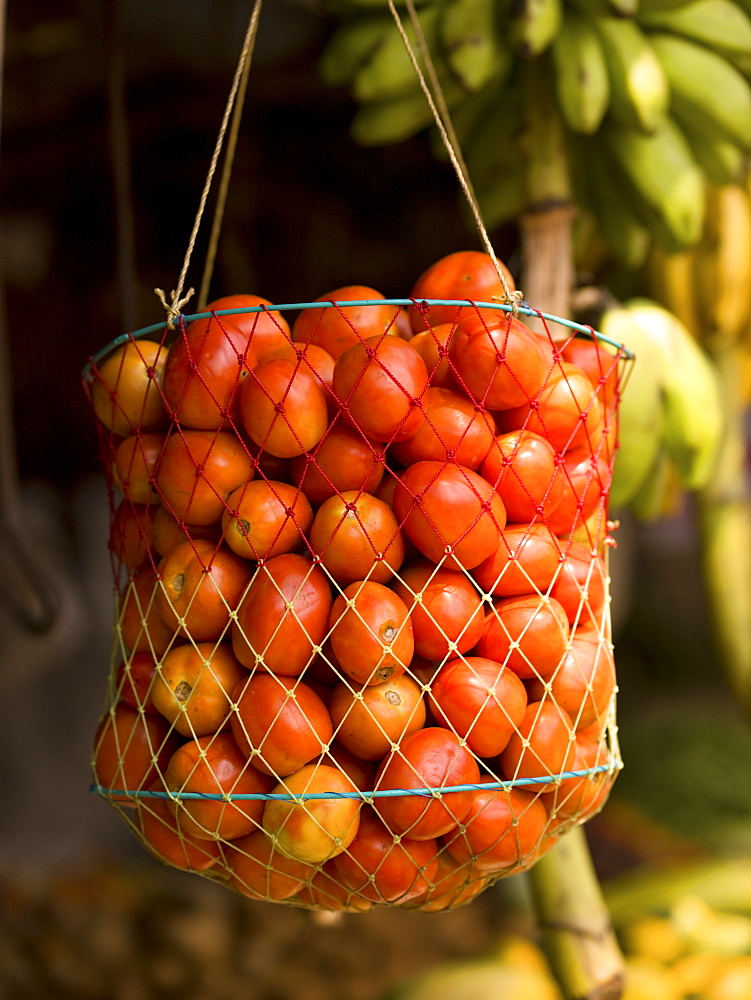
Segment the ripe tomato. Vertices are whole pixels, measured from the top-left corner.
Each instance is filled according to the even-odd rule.
[[[320,759],[321,763],[337,768],[345,773],[358,789],[364,791],[371,791],[374,785],[376,768],[372,762],[363,760],[346,750],[344,746],[334,741],[328,753],[322,755]]]
[[[618,356],[616,349],[603,340],[581,336],[575,336],[568,340],[562,348],[562,356],[565,361],[575,365],[585,372],[593,386],[598,389],[598,396],[606,413],[612,409],[619,383]]]
[[[610,643],[593,630],[577,629],[572,637],[569,649],[555,672],[549,680],[551,695],[555,702],[568,713],[577,730],[585,729],[598,722],[602,725],[615,689],[616,678],[614,661]],[[530,698],[540,699],[543,693],[543,686],[539,681],[529,685]]]
[[[534,407],[522,406],[519,416],[526,428],[547,439],[556,451],[561,453],[578,448],[586,448],[590,454],[595,453],[602,439],[605,428],[602,406],[586,374],[578,367],[562,361],[550,375],[541,391]]]
[[[229,840],[245,835],[258,827],[264,807],[264,800],[246,798],[228,799],[224,796],[267,795],[274,783],[271,778],[254,767],[246,758],[228,731],[189,740],[174,753],[167,766],[165,780],[166,788],[176,796],[186,793],[199,793],[203,796],[217,796],[217,798],[179,798],[174,804],[175,813],[182,828],[191,836],[208,840],[220,839]]]
[[[263,828],[285,854],[295,859],[311,864],[320,864],[347,849],[357,833],[362,802],[354,785],[345,774],[338,769],[321,764],[308,764],[286,778],[275,787],[273,794],[303,796],[330,793],[331,797],[292,800],[272,799],[267,802],[263,814]]]
[[[323,570],[301,555],[286,553],[272,558],[258,570],[239,607],[231,628],[232,642],[236,657],[248,668],[260,667],[273,673],[292,677],[300,675],[314,656],[314,647],[322,643],[328,630],[332,599],[329,583]]]
[[[281,311],[265,308],[258,312],[247,312],[218,317],[224,323],[244,332],[249,338],[249,343],[259,363],[267,357],[290,347],[290,327]],[[251,309],[257,307],[268,307],[272,305],[267,299],[251,294],[241,294],[221,297],[209,303],[205,311],[219,312],[223,310],[240,309]]]
[[[110,526],[109,548],[119,563],[132,573],[136,572],[148,565],[153,565],[154,543],[154,524],[157,508],[155,504],[135,504],[125,498],[116,510]]]
[[[313,520],[313,512],[307,497],[298,489],[288,483],[259,479],[244,483],[232,492],[227,499],[227,508],[222,517],[222,525],[225,541],[234,552],[245,558],[255,560],[268,559],[300,548]]]
[[[563,557],[557,541],[544,524],[508,524],[502,534],[501,540],[495,552],[473,570],[473,577],[484,592],[500,597],[518,596],[535,592],[546,593],[555,577]]]
[[[134,652],[128,659],[122,660],[118,666],[115,677],[115,689],[116,697],[135,710],[141,709],[147,713],[153,714],[158,711],[151,702],[150,697],[156,674],[156,662],[154,656],[151,652]]]
[[[119,620],[116,626],[119,630],[124,646],[133,653],[147,652],[156,657],[162,656],[173,642],[177,628],[168,626],[163,620],[158,611],[156,599],[159,584],[156,572],[150,565],[140,570],[128,583],[120,603]]]
[[[474,757],[454,733],[439,727],[430,727],[418,730],[402,739],[399,748],[384,759],[377,773],[375,789],[379,791],[398,789],[439,789],[480,782],[479,769]],[[380,796],[375,799],[375,808],[385,823],[394,832],[418,840],[428,840],[446,833],[456,825],[462,822],[471,805],[472,790],[444,792],[440,797],[422,793],[393,796]]]
[[[480,473],[499,493],[506,509],[508,520],[514,523],[531,523],[538,519],[549,521],[551,515],[556,511],[563,494],[563,479],[558,473],[558,463],[555,451],[547,440],[528,430],[520,429],[496,437],[482,463]]]
[[[209,525],[220,520],[225,510],[228,496],[240,485],[254,477],[253,461],[245,446],[234,434],[224,431],[187,430],[172,434],[166,442],[156,476],[157,485],[165,506],[174,518],[193,524]]]
[[[412,346],[399,338],[382,335],[368,338],[350,348],[337,360],[334,371],[333,390],[346,416],[366,436],[378,441],[393,443],[411,437],[425,420],[421,405],[428,386],[428,373],[422,358]]]
[[[414,634],[415,650],[418,655],[429,660],[442,660],[447,656],[456,652],[464,653],[473,648],[482,631],[484,619],[481,594],[464,573],[440,567],[425,559],[417,559],[401,571],[399,579],[393,585],[393,590],[409,608]]]
[[[561,488],[561,500],[547,518],[548,526],[553,533],[560,536],[571,534],[599,510],[604,518],[612,475],[607,460],[577,451],[565,455],[563,464],[558,471],[558,478]]]
[[[166,508],[160,505],[156,510],[153,527],[153,546],[159,556],[164,556],[171,552],[178,543],[188,540],[205,539],[217,545],[221,537],[221,525],[218,521],[210,525],[198,525],[178,522]]]
[[[398,595],[382,584],[371,581],[357,581],[346,588],[334,601],[329,620],[331,646],[341,668],[352,680],[365,685],[378,684],[404,672],[411,662],[414,651],[414,638],[408,608]]]
[[[430,387],[424,397],[425,420],[411,438],[395,443],[390,451],[401,465],[407,466],[421,460],[454,461],[463,466],[475,470],[479,467],[492,445],[495,431],[495,424],[492,416],[478,407],[464,396],[451,389]]]
[[[290,463],[290,478],[302,491],[312,504],[319,505],[336,494],[352,491],[374,493],[381,482],[385,471],[383,446],[366,438],[355,429],[337,419],[329,428],[325,436],[310,453],[293,458]]]
[[[543,778],[557,775],[570,769],[573,758],[574,734],[572,721],[566,712],[549,699],[537,702],[530,702],[522,720],[499,757],[504,777],[509,780]],[[536,791],[551,791],[555,786],[554,782],[537,781],[527,786]]]
[[[483,632],[475,648],[477,654],[504,664],[524,680],[536,678],[549,679],[558,667],[567,649],[569,637],[569,625],[565,610],[555,599],[535,594],[499,600],[486,616]]]
[[[292,326],[292,337],[295,342],[317,345],[327,351],[336,361],[347,349],[371,337],[398,333],[395,321],[399,311],[399,306],[375,304],[356,306],[336,306],[304,309],[300,313]],[[338,288],[319,297],[316,301],[337,302],[382,300],[385,296],[369,286],[351,285]]]
[[[430,265],[415,282],[410,295],[411,299],[454,299],[490,302],[496,299],[505,300],[505,290],[497,269],[489,254],[477,251],[458,251],[445,256]],[[414,304],[408,308],[412,328],[416,333],[438,324],[453,323],[475,311],[469,306],[462,307],[443,305],[425,306]],[[505,264],[498,260],[498,265],[510,292],[515,289],[514,279]]]
[[[456,389],[456,385],[448,358],[448,347],[454,328],[454,323],[443,323],[418,333],[409,341],[411,345],[420,355],[425,363],[428,372],[430,386],[436,388]]]
[[[160,499],[155,487],[155,473],[166,439],[165,434],[152,432],[132,434],[120,443],[115,452],[112,471],[114,484],[121,493],[133,503],[146,504]]]
[[[137,823],[145,845],[152,855],[163,862],[176,868],[187,871],[202,872],[214,867],[221,857],[221,847],[218,841],[195,838],[189,835],[182,827],[178,818],[174,813],[170,800],[155,796],[150,796],[137,799]],[[163,781],[159,780],[151,785],[149,791],[164,792]]]
[[[294,896],[315,873],[316,868],[282,854],[263,830],[256,830],[243,837],[235,839],[224,850],[226,862],[235,890],[252,899],[280,901]]]
[[[488,877],[479,874],[472,863],[459,865],[444,848],[438,855],[438,867],[430,881],[430,885],[427,891],[411,899],[408,904],[408,909],[417,909],[423,912],[440,912],[467,903],[481,892],[489,883]]]
[[[369,494],[353,490],[330,497],[317,511],[309,536],[310,548],[340,587],[364,579],[380,583],[387,583],[403,564],[405,552],[404,539],[393,511],[386,503]]]
[[[555,789],[542,796],[553,824],[560,824],[571,819],[584,820],[599,810],[605,802],[613,782],[613,775],[606,770],[585,775],[563,779]],[[570,771],[584,771],[610,764],[609,752],[605,742],[591,737],[581,731],[577,735]]]
[[[454,464],[423,460],[410,466],[402,475],[394,490],[394,511],[408,538],[422,554],[434,562],[456,570],[470,569],[478,565],[496,550],[506,521],[505,509],[501,500],[490,485],[475,472]]]
[[[277,778],[288,776],[325,752],[333,734],[331,718],[322,700],[309,686],[298,680],[269,674],[258,673],[240,682],[232,695],[238,708],[231,718],[232,731],[239,746],[258,769]]]
[[[209,643],[191,643],[175,647],[167,653],[157,673],[151,696],[152,704],[182,736],[202,736],[217,732],[229,724],[230,699],[233,692],[246,673],[233,655],[228,645]]]
[[[499,313],[497,318],[474,314],[461,321],[451,341],[450,357],[455,379],[472,400],[493,410],[502,410],[527,404],[536,397],[544,385],[548,372],[548,366],[543,348],[534,333],[518,319]]]
[[[447,850],[458,864],[473,863],[474,869],[480,872],[498,873],[524,864],[537,854],[546,828],[548,816],[540,796],[533,792],[514,787],[509,789],[491,788],[475,791],[471,807],[462,824],[462,829],[446,839]]]
[[[426,714],[421,688],[410,676],[402,674],[380,684],[354,689],[346,682],[340,682],[332,691],[328,701],[328,707],[334,727],[336,740],[357,757],[369,761],[380,761],[400,739],[424,725]]]
[[[121,701],[112,706],[97,727],[93,748],[93,765],[94,779],[103,789],[116,789],[123,792],[134,792],[148,787],[164,767],[177,746],[177,737],[170,732],[168,724],[161,716],[143,714]],[[108,795],[109,799],[125,805],[135,805],[133,795]]]
[[[571,540],[567,543],[564,552],[564,557],[554,582],[550,590],[550,596],[556,599],[564,608],[571,625],[600,627],[606,604],[606,572],[602,558],[593,554],[591,549],[583,543]]]
[[[154,430],[167,425],[167,414],[162,401],[161,385],[168,352],[164,346],[148,340],[129,340],[99,365],[93,367],[91,386],[91,400],[96,415],[103,425],[115,434],[125,437],[130,435],[136,430]]]
[[[296,895],[295,902],[302,906],[336,912],[364,912],[370,909],[373,904],[342,884],[334,868],[334,858],[319,868],[313,877]]]
[[[464,740],[471,751],[479,757],[487,758],[497,756],[504,748],[524,716],[527,705],[527,694],[521,681],[515,673],[500,663],[481,656],[468,656],[451,660],[442,666],[432,683],[429,696],[431,709],[439,724],[453,731]]]
[[[334,861],[336,873],[344,884],[365,898],[377,903],[403,903],[428,890],[438,867],[438,845],[434,839],[417,841],[406,837],[396,838],[370,806],[361,810],[358,832],[346,851],[337,855]]]
[[[197,642],[218,640],[229,626],[231,614],[238,606],[251,576],[247,562],[224,548],[217,548],[209,541],[199,539],[180,543],[159,564],[157,571],[163,585],[157,592],[156,603],[159,614],[166,625]]]
[[[328,423],[327,398],[321,385],[307,365],[303,366],[298,359],[272,358],[256,367],[243,384],[240,396],[241,421],[252,441],[262,449],[279,458],[292,458],[312,449],[324,436]]]
[[[329,352],[313,343],[309,343],[296,347],[297,356],[301,362],[302,370],[311,375],[324,391],[330,411],[333,407],[334,399],[332,391],[333,387],[333,375],[335,360]]]

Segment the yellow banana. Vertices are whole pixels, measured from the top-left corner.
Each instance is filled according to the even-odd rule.
[[[449,66],[460,82],[470,91],[478,91],[491,79],[497,76],[506,77],[511,67],[512,58],[510,50],[501,39],[498,9],[491,0],[451,0],[442,9],[438,32],[439,41]]]
[[[644,28],[664,30],[699,43],[711,49],[727,54],[732,53],[751,54],[751,20],[735,0],[695,0],[679,8],[664,10],[639,10],[637,18]]]
[[[674,253],[669,253],[657,243],[652,248],[646,270],[648,294],[675,315],[696,339],[700,338],[701,332],[696,295],[696,280],[695,271],[696,249],[692,248]]]
[[[710,188],[708,192],[707,219],[704,238],[697,248],[695,276],[701,326],[705,337],[733,342],[743,334],[751,319],[751,200],[746,189],[741,184]]]
[[[621,123],[650,132],[657,128],[665,118],[669,103],[669,89],[665,73],[646,35],[633,19],[616,17],[602,17],[595,20],[601,38],[609,72],[611,93],[610,108],[612,115]]]
[[[509,15],[507,32],[510,46],[526,57],[537,55],[547,48],[559,32],[563,18],[563,0],[515,0]]]
[[[568,127],[577,133],[590,134],[597,130],[607,109],[610,99],[610,81],[602,43],[591,18],[582,13],[572,10],[567,13],[560,30],[552,44],[552,58],[554,67],[557,98]]]

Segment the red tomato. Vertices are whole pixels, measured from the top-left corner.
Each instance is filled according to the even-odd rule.
[[[437,789],[479,783],[480,775],[478,766],[473,756],[454,733],[440,727],[430,727],[418,730],[405,737],[395,751],[383,761],[377,773],[375,789],[381,791],[397,789]],[[395,796],[379,796],[374,800],[376,810],[392,832],[418,840],[428,840],[446,833],[463,820],[471,806],[472,790],[444,792],[440,797],[422,794],[410,794]]]
[[[572,534],[581,524],[589,520],[599,509],[604,517],[607,509],[607,501],[612,475],[606,459],[594,457],[588,453],[583,455],[578,451],[566,455],[563,464],[558,471],[558,478],[561,488],[561,500],[547,518],[548,526],[553,533],[560,536]]]
[[[373,904],[342,884],[334,869],[334,859],[321,865],[313,877],[296,895],[295,902],[302,906],[336,912],[363,912],[369,910]]]
[[[301,311],[293,325],[292,336],[296,342],[313,344],[323,348],[336,360],[349,348],[371,337],[386,334],[397,334],[396,318],[399,312],[399,306],[374,304],[358,306],[336,306],[306,309]],[[338,288],[319,297],[316,301],[338,302],[383,300],[384,296],[369,286],[351,285]]]
[[[251,899],[280,901],[294,896],[315,873],[316,868],[282,854],[263,830],[257,830],[235,840],[225,848],[226,863],[236,890]]]
[[[492,415],[480,409],[464,396],[450,389],[438,388],[429,388],[425,394],[424,411],[426,418],[414,435],[393,445],[390,451],[402,465],[407,466],[421,460],[455,461],[461,465],[474,470],[478,468],[490,449],[494,439],[495,425]]]
[[[415,300],[432,299],[453,299],[490,302],[505,299],[505,289],[498,270],[500,270],[509,291],[515,290],[514,280],[506,265],[499,261],[497,269],[489,254],[477,251],[458,251],[445,256],[432,264],[422,273],[413,286],[410,297]],[[438,324],[453,323],[473,312],[472,307],[440,305],[424,306],[418,302],[408,308],[412,328],[416,333]]]
[[[221,522],[216,522],[210,525],[198,525],[186,523],[182,521],[178,522],[164,506],[157,506],[153,527],[153,544],[158,556],[166,556],[180,542],[192,539],[206,539],[218,545],[221,537]]]
[[[574,365],[563,362],[552,373],[545,383],[534,408],[523,406],[523,417],[526,428],[547,439],[556,451],[561,453],[578,448],[586,448],[591,454],[596,452],[604,433],[604,422],[602,406],[586,374]]]
[[[230,324],[248,335],[250,345],[259,363],[269,356],[288,348],[290,343],[290,331],[288,322],[280,311],[265,308],[260,311],[237,313],[218,318],[226,325]],[[272,304],[266,299],[252,294],[240,294],[221,297],[207,304],[206,311],[219,312],[223,310],[248,309],[259,307],[267,307]]]
[[[158,711],[149,700],[156,673],[156,662],[154,656],[151,652],[135,652],[128,659],[121,661],[116,672],[115,683],[116,697],[134,709],[139,709],[152,714]]]
[[[292,459],[290,465],[290,478],[302,491],[312,504],[319,505],[336,494],[352,491],[374,493],[381,482],[385,471],[383,446],[366,438],[359,431],[337,419],[329,428],[325,436],[311,452]]]
[[[119,563],[133,574],[148,565],[153,566],[154,546],[154,523],[158,507],[153,504],[135,504],[126,499],[122,501],[115,512],[110,528],[109,548]]]
[[[479,757],[487,758],[497,756],[505,747],[524,716],[527,705],[527,694],[519,677],[500,663],[481,656],[468,656],[451,660],[441,667],[431,686],[429,695],[431,708],[438,722],[453,731],[464,740],[471,751]]]
[[[594,630],[577,629],[572,637],[568,651],[555,672],[549,680],[551,695],[555,702],[569,714],[577,730],[585,729],[596,723],[603,723],[615,689],[616,677],[611,644]],[[542,697],[544,687],[539,681],[529,685],[530,697],[537,699]]]
[[[496,550],[506,521],[505,510],[500,498],[489,484],[473,471],[453,464],[425,460],[410,466],[402,475],[394,490],[394,511],[408,538],[423,555],[449,569],[473,569]]]
[[[227,645],[210,642],[178,646],[169,651],[161,663],[151,694],[152,704],[182,736],[203,736],[217,732],[229,724],[230,697],[245,673]]]
[[[136,433],[123,440],[116,449],[113,464],[113,484],[133,503],[146,504],[153,501],[159,502],[159,496],[155,488],[155,471],[158,465],[166,439],[163,433]]]
[[[438,855],[438,865],[428,890],[410,900],[407,908],[420,910],[422,912],[439,912],[467,903],[487,887],[489,881],[488,877],[478,873],[472,863],[459,865],[444,848]]]
[[[565,654],[569,638],[569,625],[565,610],[555,599],[535,594],[504,599],[497,602],[486,616],[483,632],[475,648],[477,654],[503,663],[523,679],[541,678],[547,680],[552,676]]]
[[[428,560],[418,559],[400,572],[399,580],[393,583],[393,590],[409,608],[414,633],[415,649],[418,655],[430,660],[442,660],[450,654],[467,652],[475,645],[483,629],[484,617],[481,594],[464,573],[437,566]]]
[[[501,540],[495,552],[473,570],[473,577],[484,592],[500,597],[520,596],[532,592],[546,593],[555,577],[563,557],[557,541],[544,524],[508,524],[502,534]]]
[[[227,499],[227,508],[222,517],[223,536],[228,546],[237,554],[247,559],[264,560],[300,548],[313,520],[313,512],[307,497],[293,486],[287,483],[264,479],[259,479],[244,483],[232,492]]]
[[[324,436],[328,423],[327,397],[317,378],[311,373],[308,366],[286,358],[272,358],[256,367],[244,382],[240,397],[240,405],[242,424],[253,442],[264,450],[279,458],[292,458],[312,449]]]
[[[470,398],[492,410],[502,410],[527,404],[534,400],[544,385],[548,372],[548,366],[545,354],[535,334],[518,319],[502,314],[495,318],[475,314],[464,319],[458,326],[450,345],[450,356],[455,379]]]
[[[546,778],[569,770],[573,759],[574,736],[573,725],[568,714],[549,699],[538,702],[530,702],[522,720],[499,757],[504,777],[509,780]],[[526,786],[534,791],[550,791],[556,786],[553,782],[535,781]]]
[[[456,385],[450,366],[448,358],[448,344],[454,329],[454,323],[445,323],[423,331],[415,335],[410,341],[411,346],[418,352],[425,362],[429,377],[429,382],[431,387],[455,389]]]
[[[481,466],[480,473],[499,493],[506,509],[508,520],[515,523],[533,522],[538,519],[549,520],[551,513],[555,513],[563,494],[563,481],[559,474],[556,454],[548,441],[533,432],[521,429],[496,437]]]
[[[350,585],[335,599],[330,616],[330,643],[339,665],[350,678],[361,684],[378,684],[395,675],[402,674],[410,663],[414,652],[413,630],[406,605],[393,591],[381,584],[371,581],[359,581]]]
[[[155,796],[150,796],[137,799],[137,822],[146,847],[159,860],[178,869],[196,872],[202,872],[214,867],[221,857],[221,847],[218,841],[195,838],[189,835],[182,827],[178,818],[175,814],[170,800]],[[165,787],[160,779],[151,786],[150,791],[163,792]]]
[[[124,646],[134,653],[147,653],[156,657],[162,656],[174,641],[176,633],[176,626],[170,626],[165,623],[159,613],[156,599],[160,586],[156,572],[150,565],[140,570],[129,583],[121,599],[119,614],[119,629]]]
[[[563,779],[555,789],[541,796],[550,814],[551,822],[559,824],[572,819],[581,820],[588,818],[600,809],[606,800],[613,782],[613,774],[608,769],[585,775]],[[572,763],[569,769],[573,771],[584,771],[605,766],[611,763],[607,744],[601,740],[593,739],[582,732],[577,734]]]
[[[271,559],[258,570],[239,607],[231,629],[233,648],[240,662],[249,668],[260,667],[273,673],[289,676],[299,676],[314,656],[314,647],[322,643],[327,633],[332,602],[331,591],[325,573],[302,555],[287,553]]]
[[[329,714],[322,700],[309,686],[296,679],[260,673],[240,682],[233,695],[237,708],[231,719],[232,730],[239,746],[258,769],[277,778],[291,775],[310,761],[324,753],[333,734],[333,728]]]
[[[93,765],[94,779],[102,788],[133,792],[147,788],[166,764],[177,745],[177,737],[171,733],[168,724],[160,715],[143,715],[123,702],[117,702],[99,722],[95,736],[93,750]],[[135,805],[133,796],[121,795],[107,795],[114,801],[129,805]]]
[[[591,549],[583,543],[575,541],[568,541],[563,560],[550,592],[550,596],[556,599],[564,608],[571,625],[599,627],[606,608],[606,598],[607,594],[605,565],[601,557],[594,555]]]
[[[341,682],[332,690],[328,703],[337,741],[358,758],[370,761],[380,761],[400,739],[424,725],[426,714],[421,688],[409,675],[401,674],[379,684],[353,690],[349,683]]]
[[[333,381],[334,392],[346,416],[366,436],[374,440],[392,443],[410,437],[419,429],[425,418],[421,408],[428,384],[428,376],[424,361],[412,346],[399,338],[382,335],[370,338],[348,349],[336,362]]]
[[[619,358],[615,348],[595,335],[593,339],[583,336],[576,336],[568,340],[562,348],[562,356],[564,360],[577,366],[585,372],[593,386],[598,389],[598,396],[605,411],[611,411],[618,390],[619,378],[618,368]]]
[[[537,854],[549,819],[540,795],[520,788],[490,788],[474,792],[472,805],[462,824],[462,829],[446,839],[448,853],[460,864],[472,863],[476,871],[498,873],[525,864]]]
[[[357,892],[363,897],[377,903],[403,903],[426,891],[438,867],[438,846],[435,840],[413,840],[407,837],[395,838],[371,807],[361,809],[358,832],[348,848],[334,859],[334,867],[337,874],[347,887]]]
[[[157,343],[146,340],[129,340],[104,361],[93,367],[90,388],[92,404],[97,417],[112,433],[125,437],[137,430],[154,430],[167,425],[167,415],[162,398],[161,383],[168,354],[167,348]]]

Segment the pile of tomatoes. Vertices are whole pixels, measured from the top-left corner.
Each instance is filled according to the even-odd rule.
[[[289,317],[258,296],[240,295],[211,302],[209,316],[180,324],[157,340],[126,337],[90,365],[86,383],[99,426],[113,504],[110,545],[117,592],[116,648],[108,703],[93,744],[96,787],[123,813],[152,853],[171,865],[215,878],[251,897],[329,909],[364,909],[378,903],[436,910],[466,902],[496,879],[534,864],[564,830],[600,809],[615,775],[610,734],[615,686],[606,579],[607,498],[616,441],[619,353],[593,338],[539,332],[510,312],[475,305],[504,299],[503,281],[489,256],[468,250],[442,258],[416,280],[408,307],[392,304],[370,287],[337,288]]]

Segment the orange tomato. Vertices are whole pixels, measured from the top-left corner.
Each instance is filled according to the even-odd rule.
[[[369,910],[373,904],[342,884],[334,868],[334,858],[319,868],[311,880],[296,894],[295,901],[302,906],[336,912],[363,912]]]
[[[177,737],[172,734],[166,721],[158,715],[145,715],[121,701],[114,704],[100,722],[96,731],[93,748],[93,767],[94,779],[103,789],[115,789],[122,792],[135,792],[149,787],[156,777],[159,771],[163,769],[176,747]],[[107,796],[122,804],[135,805],[133,796],[122,794]]]
[[[601,557],[593,554],[591,548],[582,542],[568,541],[564,550],[563,557],[558,573],[550,590],[550,596],[556,599],[564,608],[571,625],[599,627],[606,607],[606,597],[607,591],[605,566]]]
[[[334,601],[329,620],[331,646],[341,668],[354,681],[366,685],[377,684],[403,673],[410,663],[414,652],[413,630],[407,607],[400,597],[387,587],[371,580],[355,582],[347,587]]]
[[[182,829],[179,819],[174,813],[170,800],[156,796],[140,797],[137,801],[137,823],[145,845],[152,855],[166,864],[185,871],[202,872],[214,867],[221,858],[221,847],[218,841],[195,838]],[[164,792],[163,784],[160,779],[150,787],[149,791]]]
[[[332,691],[328,701],[328,706],[334,727],[336,740],[357,757],[369,761],[380,761],[400,739],[424,725],[426,716],[425,705],[420,687],[410,676],[402,674],[382,683],[353,690],[347,682],[340,682]]]
[[[221,537],[221,525],[218,521],[208,525],[199,525],[186,523],[182,521],[178,522],[166,507],[158,506],[156,510],[153,526],[153,545],[158,555],[163,557],[172,551],[176,545],[183,541],[190,540],[204,539],[218,545]]]
[[[524,680],[536,678],[549,679],[557,669],[566,651],[569,638],[569,625],[565,610],[554,598],[532,594],[499,600],[486,616],[484,628],[475,648],[477,654],[503,663]]]
[[[316,872],[315,867],[286,856],[277,849],[274,843],[263,830],[257,830],[234,840],[225,849],[226,863],[236,890],[251,899],[281,901],[295,895]]]
[[[578,731],[603,722],[615,689],[616,678],[614,661],[610,643],[593,630],[577,629],[572,636],[569,648],[561,662],[549,681],[551,695],[555,702],[567,712]],[[536,700],[543,696],[543,686],[541,682],[532,682],[529,687],[530,697]]]
[[[481,872],[498,873],[527,863],[538,851],[546,828],[548,816],[540,795],[521,788],[490,788],[474,792],[471,808],[463,821],[461,830],[446,838],[447,850],[458,864],[472,863],[475,869]]]
[[[290,329],[289,324],[282,312],[272,309],[264,308],[257,312],[248,312],[236,313],[218,318],[225,324],[229,323],[247,335],[249,344],[259,362],[279,351],[284,351],[290,345]],[[270,301],[257,295],[247,294],[239,294],[222,297],[211,302],[206,307],[206,311],[219,312],[223,310],[248,309],[259,307],[268,307],[272,305]]]
[[[385,471],[383,446],[366,438],[357,430],[337,419],[329,428],[325,436],[311,452],[292,459],[290,463],[290,477],[313,505],[320,505],[335,494],[353,491],[374,493],[381,482]]]
[[[151,652],[134,652],[128,659],[122,660],[118,666],[115,677],[115,690],[116,698],[121,700],[132,708],[153,714],[158,711],[150,700],[151,691],[156,677],[156,662],[154,656]]]
[[[607,500],[612,476],[610,467],[605,459],[594,456],[587,452],[576,451],[566,455],[562,464],[558,471],[558,480],[561,487],[561,500],[547,518],[548,526],[553,533],[560,536],[572,534],[580,526],[599,511],[605,520],[607,505]]]
[[[166,425],[167,415],[162,399],[161,384],[168,353],[164,346],[148,340],[129,340],[100,364],[92,367],[91,400],[96,415],[103,425],[115,434],[125,437],[137,430],[154,430]]]
[[[324,437],[328,423],[327,398],[317,378],[297,359],[273,358],[258,365],[244,382],[240,397],[241,422],[252,441],[262,449],[279,458],[291,458],[309,451]]]
[[[500,597],[509,597],[523,595],[532,592],[546,593],[555,578],[563,558],[559,544],[544,524],[507,524],[501,536],[501,541],[494,553],[475,568],[472,575],[480,588],[485,592]]]
[[[499,493],[506,509],[508,520],[515,523],[530,523],[538,519],[550,522],[551,514],[555,514],[563,495],[563,481],[558,472],[557,455],[548,441],[529,430],[520,429],[496,437],[482,463],[480,473]]]
[[[490,255],[479,251],[458,251],[445,256],[431,264],[419,277],[412,288],[410,298],[418,300],[429,299],[453,299],[489,302],[506,299],[503,283]],[[412,328],[416,333],[439,324],[454,323],[473,312],[473,308],[468,306],[430,305],[414,304],[408,308]],[[514,279],[505,264],[498,260],[498,266],[510,292],[515,289]]]
[[[114,485],[128,499],[134,503],[145,504],[160,499],[156,489],[155,473],[166,439],[165,434],[150,432],[134,434],[124,439],[118,446],[115,452],[112,471]]]
[[[562,356],[565,361],[575,365],[585,372],[593,387],[597,389],[601,404],[606,411],[612,410],[619,384],[619,355],[614,347],[602,340],[598,339],[596,335],[592,338],[578,335],[569,339],[562,347]]]
[[[407,466],[421,460],[456,461],[459,465],[476,470],[484,460],[494,440],[495,424],[492,416],[480,409],[465,396],[451,389],[431,387],[426,391],[424,405],[425,420],[410,438],[395,443],[390,451],[402,465]]]
[[[148,565],[153,565],[154,545],[154,524],[157,508],[154,504],[135,504],[125,498],[116,510],[110,526],[109,547],[118,562],[133,574]]]
[[[313,513],[309,500],[300,490],[287,483],[263,479],[258,479],[242,484],[227,497],[227,507],[222,517],[222,527],[226,543],[235,553],[248,559],[263,560],[300,548],[313,520]]]
[[[460,864],[455,861],[445,848],[438,853],[438,866],[426,891],[410,900],[407,908],[418,909],[423,912],[439,912],[467,903],[488,886],[488,877],[478,873],[472,863]]]
[[[613,782],[613,776],[607,769],[589,774],[564,779],[552,790],[542,796],[553,824],[560,824],[572,819],[581,820],[588,818],[601,808],[607,797]],[[607,745],[604,741],[592,738],[583,732],[579,732],[576,739],[573,756],[569,770],[574,771],[584,771],[605,766],[610,764],[610,756]]]
[[[533,407],[522,405],[517,419],[523,422],[526,428],[547,439],[556,451],[561,453],[578,448],[585,448],[590,454],[595,453],[603,437],[605,429],[602,405],[587,375],[575,365],[562,361],[548,378]]]
[[[456,389],[456,385],[448,358],[448,345],[454,329],[453,323],[444,323],[422,331],[414,335],[410,341],[411,346],[419,353],[425,363],[428,373],[430,386],[434,388]]]
[[[544,778],[557,775],[570,769],[574,753],[574,734],[572,721],[566,712],[547,697],[540,702],[530,702],[522,719],[499,758],[504,776],[508,780]],[[537,791],[549,791],[555,788],[555,782],[535,781],[527,787]]]
[[[295,342],[317,345],[327,351],[336,361],[347,349],[369,337],[398,332],[395,321],[400,307],[377,304],[358,306],[335,306],[304,309],[300,313],[292,326],[292,337]],[[317,301],[345,303],[349,301],[368,301],[385,299],[382,294],[369,286],[351,285],[339,288],[318,297]]]
[[[230,698],[245,672],[227,645],[208,643],[179,645],[168,652],[158,671],[151,695],[152,704],[182,736],[202,736],[217,732],[229,724]]]
[[[176,625],[171,626],[165,623],[158,611],[157,594],[160,588],[156,571],[149,565],[142,569],[128,582],[126,590],[122,596],[119,611],[119,620],[116,626],[119,630],[124,646],[133,653],[149,653],[156,657],[162,656],[174,641],[176,633]]]

